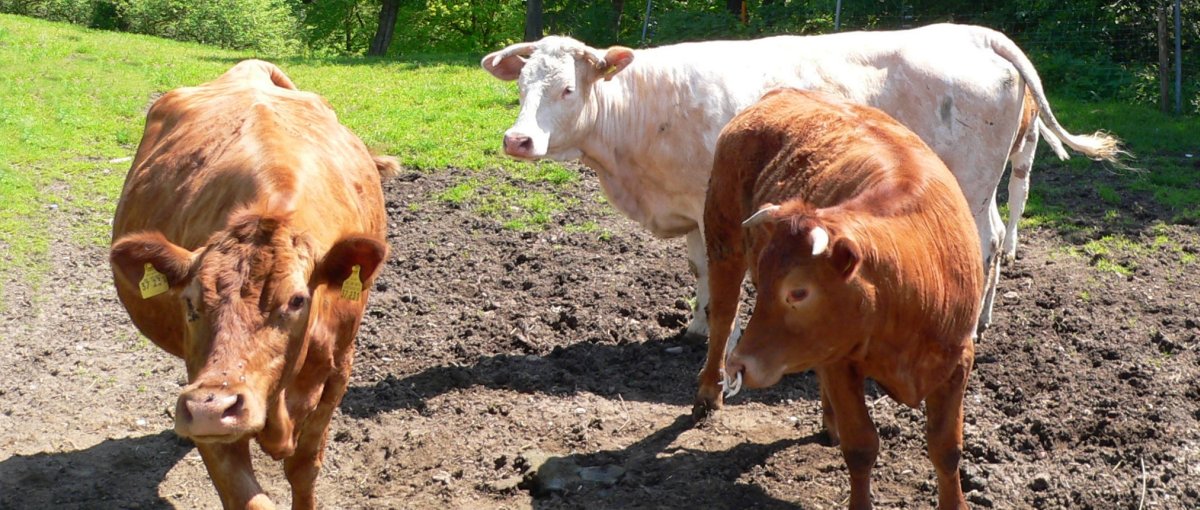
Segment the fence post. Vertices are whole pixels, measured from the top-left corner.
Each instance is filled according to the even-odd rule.
[[[647,0],[646,10],[642,30],[641,37],[640,46],[644,47],[645,43],[649,17],[651,12],[651,4],[652,0]]]
[[[834,28],[835,32],[840,31],[840,18],[841,4],[842,4],[841,0],[837,0],[835,10],[835,24]]]

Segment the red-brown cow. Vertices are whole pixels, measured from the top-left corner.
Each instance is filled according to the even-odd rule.
[[[915,408],[926,401],[928,448],[938,476],[939,508],[965,507],[958,471],[962,442],[962,400],[973,359],[973,339],[983,281],[978,235],[960,188],[941,160],[916,136],[881,111],[818,93],[777,90],[733,119],[720,136],[704,214],[713,293],[710,312],[713,340],[727,340],[737,311],[742,278],[748,267],[757,291],[756,305],[739,345],[728,355],[726,388],[770,386],[785,374],[815,369],[819,377],[826,430],[835,444],[839,440],[851,477],[850,508],[870,508],[870,472],[878,453],[878,437],[864,401],[864,378],[871,377],[894,399]]]
[[[175,407],[175,431],[195,442],[225,508],[274,508],[254,477],[248,443],[253,437],[271,457],[283,460],[296,508],[314,508],[314,483],[321,464],[329,421],[348,385],[355,337],[373,279],[387,254],[381,175],[399,168],[394,158],[373,157],[360,140],[339,122],[326,100],[315,94],[299,91],[275,65],[260,61],[241,62],[212,83],[170,91],[153,104],[113,222],[112,268],[118,295],[138,329],[164,350],[185,360],[188,378]]]

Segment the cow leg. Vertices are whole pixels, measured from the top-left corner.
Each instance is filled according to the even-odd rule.
[[[1017,243],[1017,236],[1018,226],[1026,205],[1030,183],[1029,176],[1039,139],[1039,133],[1036,123],[1031,126],[1023,140],[1020,147],[1010,158],[1012,165],[1008,186],[1009,219],[1003,242],[1003,258],[1009,261],[1014,260]]]
[[[985,288],[982,298],[981,312],[977,324],[976,333],[980,335],[990,326],[992,311],[1000,274],[998,252],[1001,242],[1000,236],[1003,231],[1004,226],[995,203],[995,195],[994,192],[984,212],[984,218],[977,218],[977,225],[980,231]]]
[[[863,376],[847,362],[825,367],[819,372],[820,384],[828,396],[835,415],[841,449],[849,472],[851,484],[849,509],[868,509],[872,507],[870,484],[871,472],[879,452],[879,441],[876,429],[866,407]]]
[[[699,389],[693,409],[693,416],[698,419],[706,416],[723,405],[723,388],[721,383],[725,380],[725,367],[727,348],[741,301],[740,296],[741,287],[747,267],[740,238],[731,241],[726,256],[713,260],[710,267],[709,276],[713,299],[708,303],[711,330],[709,338],[706,363],[699,375]]]
[[[316,508],[315,497],[315,483],[323,462],[329,425],[333,414],[345,393],[349,379],[349,366],[344,371],[340,371],[331,376],[326,382],[317,406],[305,419],[297,441],[295,453],[284,461],[285,474],[291,486],[293,498],[293,510],[304,510]],[[352,358],[352,352],[346,355],[346,359]]]
[[[275,507],[256,480],[251,463],[248,438],[232,443],[197,443],[197,447],[212,481],[222,502],[222,506],[227,509],[273,510]]]
[[[837,427],[836,416],[827,390],[824,384],[819,383],[824,378],[821,374],[822,369],[818,368],[815,372],[818,378],[820,397],[822,409],[822,421],[828,442],[827,445],[832,447],[839,446],[839,437]]]
[[[688,233],[686,238],[689,264],[689,268],[697,280],[696,287],[696,303],[692,319],[688,326],[686,334],[691,337],[702,338],[708,337],[710,333],[707,308],[710,300],[710,290],[709,273],[705,243],[701,227]]]
[[[926,398],[926,431],[929,456],[934,465],[938,480],[938,508],[943,510],[966,508],[966,502],[962,491],[959,470],[963,446],[962,432],[963,418],[963,401],[968,378],[972,368],[973,352],[973,343],[969,339],[961,361],[950,378]]]

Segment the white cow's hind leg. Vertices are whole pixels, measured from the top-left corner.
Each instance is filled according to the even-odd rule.
[[[1030,127],[1019,148],[1010,158],[1012,166],[1008,187],[1009,219],[1003,242],[1003,255],[1005,260],[1010,261],[1015,259],[1018,226],[1026,205],[1030,183],[1029,174],[1034,158],[1039,138],[1039,131],[1036,123]]]
[[[1001,235],[1004,230],[1004,224],[1000,217],[994,193],[984,213],[985,218],[981,222],[977,217],[977,225],[980,230],[980,236],[982,247],[984,279],[985,286],[980,315],[977,325],[977,332],[982,334],[990,324],[992,311],[999,278],[999,250],[1001,243]]]
[[[706,248],[701,229],[697,228],[686,235],[689,264],[691,270],[697,279],[696,288],[696,302],[693,317],[687,329],[687,335],[696,337],[707,338],[709,334],[709,327],[707,317],[707,308],[709,304],[709,278]]]

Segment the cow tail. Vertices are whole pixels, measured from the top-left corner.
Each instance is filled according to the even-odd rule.
[[[1128,153],[1122,149],[1120,140],[1101,131],[1088,135],[1074,135],[1064,129],[1053,114],[1049,103],[1045,95],[1040,78],[1031,62],[1023,52],[1008,38],[999,32],[989,31],[985,36],[992,50],[998,55],[1011,63],[1032,93],[1039,110],[1039,131],[1061,160],[1070,157],[1062,147],[1064,144],[1092,159],[1107,161],[1121,167],[1125,166],[1118,161],[1118,157]]]

